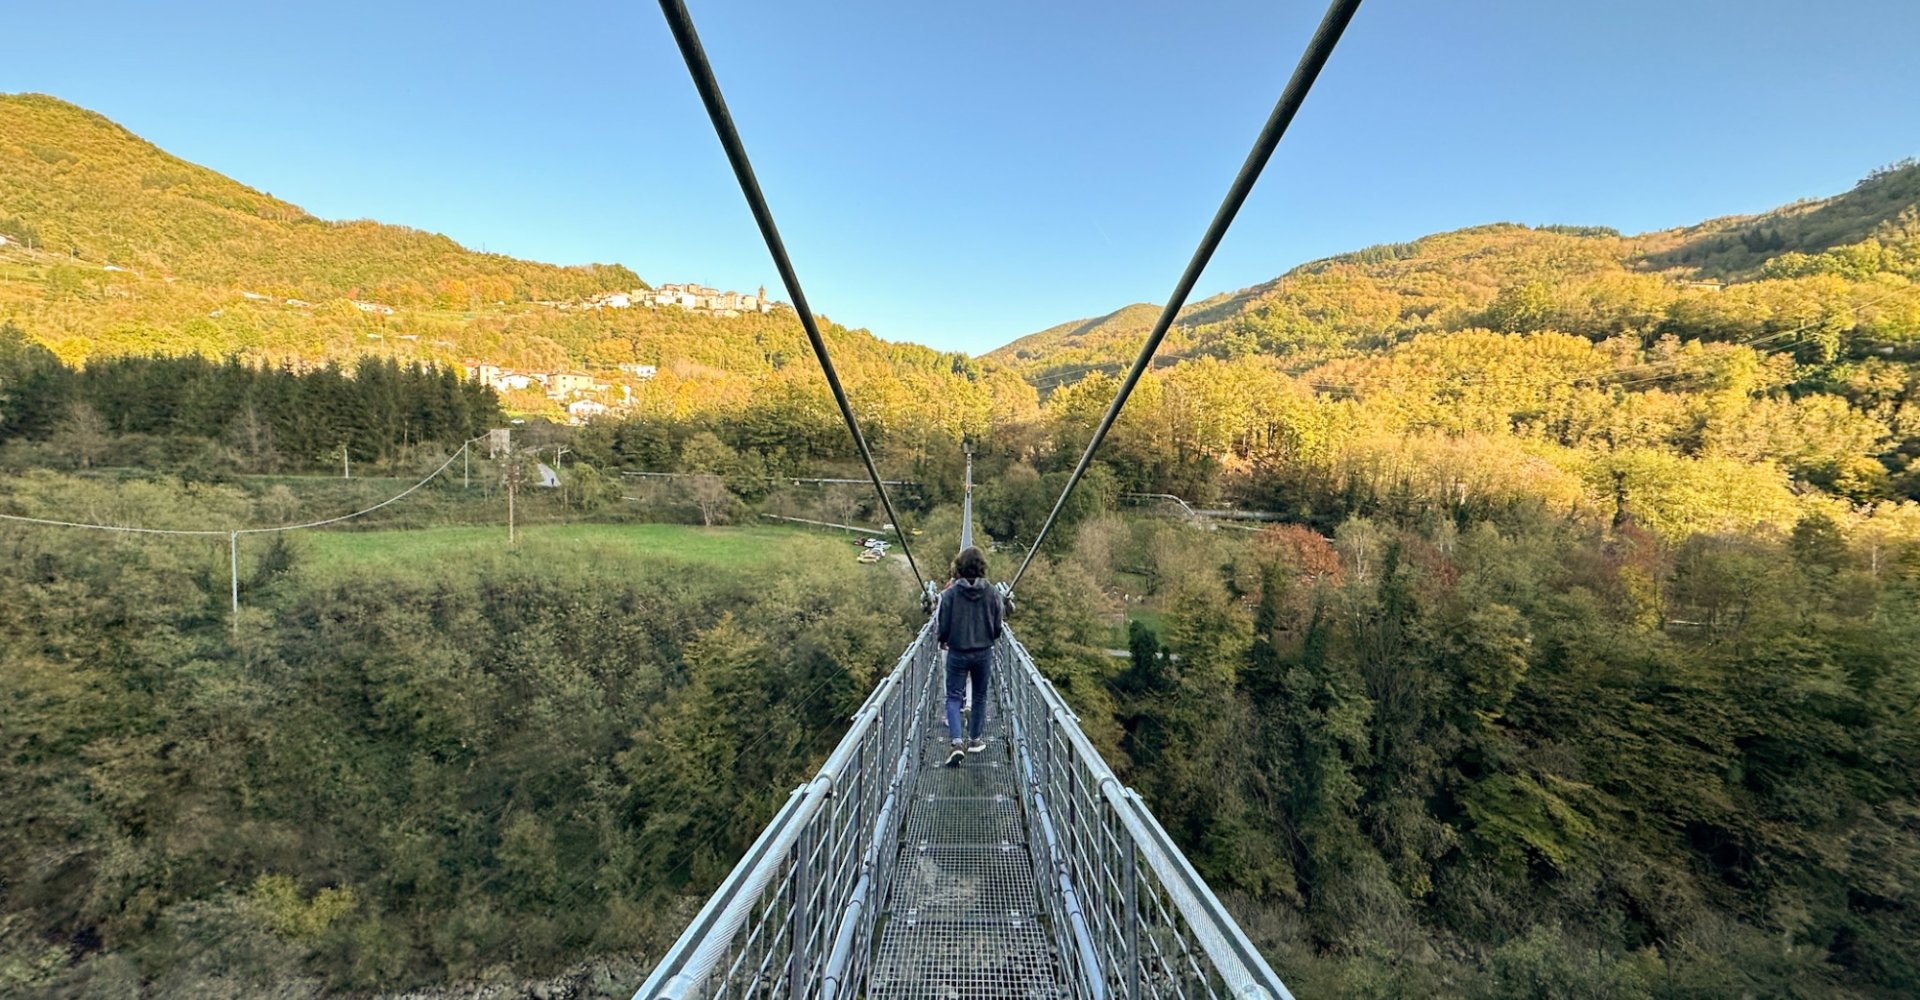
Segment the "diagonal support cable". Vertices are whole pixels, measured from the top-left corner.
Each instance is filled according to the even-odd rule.
[[[1060,514],[1064,504],[1089,467],[1094,456],[1158,348],[1290,124],[1360,4],[1361,0],[1333,0],[1246,159],[1105,414],[1018,570],[1007,584],[1009,592],[1016,586]]]
[[[925,590],[926,582],[912,553],[904,525],[895,510],[833,364],[824,339],[802,289],[741,140],[683,0],[660,0],[660,5],[720,141],[810,343],[843,418],[919,585]]]

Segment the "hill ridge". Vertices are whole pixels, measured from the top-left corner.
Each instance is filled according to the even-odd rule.
[[[1629,236],[1607,226],[1486,223],[1304,261],[1271,279],[1192,303],[1181,311],[1162,349],[1162,355],[1231,357],[1248,353],[1291,354],[1375,349],[1419,333],[1487,326],[1506,330],[1539,329],[1542,317],[1516,314],[1547,309],[1546,299],[1585,291],[1670,304],[1687,287],[1719,288],[1826,273],[1884,273],[1911,281],[1920,274],[1920,164],[1907,159],[1873,171],[1851,189],[1826,198],[1798,200],[1765,212],[1731,216]],[[1128,362],[1160,309],[1143,302],[1093,317],[1067,321],[1014,340],[981,356],[1019,369],[1030,380],[1055,379],[1064,373]],[[1644,334],[1658,331],[1657,317],[1646,315],[1632,323],[1612,322],[1565,330],[1606,337],[1632,327]],[[1860,258],[1851,263],[1833,256],[1843,250]]]
[[[286,201],[167,152],[102,114],[44,94],[0,94],[0,324],[9,324],[71,365],[123,354],[192,354],[301,368],[368,357],[460,367],[591,373],[597,400],[609,408],[681,413],[732,399],[818,393],[797,320],[789,309],[679,308],[635,293],[651,286],[618,264],[557,265],[468,249],[443,234],[368,219],[324,220]],[[822,319],[843,373],[873,396],[900,396],[949,401],[996,378],[989,366],[911,343],[894,343]],[[532,388],[505,393],[510,411],[559,417],[568,401]],[[1007,375],[1014,395],[1031,392]]]

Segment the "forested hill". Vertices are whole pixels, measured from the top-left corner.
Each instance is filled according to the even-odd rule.
[[[280,297],[318,301],[346,295],[381,301],[428,295],[458,281],[481,291],[486,300],[556,299],[639,285],[633,272],[618,266],[560,267],[467,250],[446,236],[368,221],[330,222],[211,170],[171,155],[98,114],[46,95],[0,95],[0,234],[74,260],[206,285],[233,285]]]
[[[1678,229],[1625,237],[1608,227],[1493,224],[1369,248],[1301,265],[1270,282],[1192,304],[1182,314],[1161,349],[1162,363],[1203,356],[1227,359],[1253,354],[1279,355],[1307,363],[1389,347],[1420,334],[1482,328],[1503,332],[1558,331],[1600,340],[1619,335],[1725,339],[1766,332],[1807,312],[1808,303],[1843,295],[1845,285],[1864,286],[1920,278],[1920,165],[1911,160],[1875,171],[1846,193],[1750,216],[1722,218]],[[1042,386],[1074,379],[1090,367],[1117,368],[1131,359],[1159,308],[1138,303],[1100,317],[1066,323],[1016,340],[985,357],[1015,367]],[[1885,316],[1868,315],[1836,332],[1882,335]]]
[[[790,309],[729,317],[675,308],[578,308],[598,293],[645,288],[640,277],[621,265],[558,266],[467,250],[445,236],[368,221],[330,222],[217,173],[174,157],[96,113],[45,95],[0,95],[0,319],[70,363],[127,354],[193,354],[273,365],[364,359],[456,365],[473,360],[534,371],[581,370],[605,375],[621,364],[655,365],[659,373],[633,405],[641,412],[681,415],[743,399],[804,395],[818,404],[803,333]],[[889,418],[908,402],[955,398],[981,388],[980,366],[959,355],[884,340],[827,321],[825,329],[845,378]],[[550,404],[535,392],[508,407],[535,410]],[[1031,391],[1006,374],[1015,396]]]

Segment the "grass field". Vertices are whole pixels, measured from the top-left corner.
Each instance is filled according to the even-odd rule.
[[[710,528],[663,524],[572,524],[528,526],[520,531],[517,545],[509,549],[504,526],[349,532],[307,532],[302,538],[301,571],[320,577],[357,575],[387,567],[464,566],[515,563],[553,568],[555,572],[618,568],[641,563],[670,563],[738,569],[810,556],[830,565],[843,562],[848,572],[881,573],[887,570],[856,564],[857,549],[838,537],[759,525]]]
[[[1140,621],[1164,641],[1165,631],[1162,613],[1152,608],[1135,606],[1127,608],[1126,621]],[[1110,632],[1110,648],[1126,648],[1128,644],[1127,629],[1125,625],[1116,625]]]

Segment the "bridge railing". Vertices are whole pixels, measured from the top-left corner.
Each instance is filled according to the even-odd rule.
[[[1223,997],[1293,1000],[1285,987],[1133,790],[1124,787],[1081,729],[1077,717],[1010,630],[1001,642],[995,665],[1014,738],[1038,880],[1071,995],[1078,1000]]]
[[[847,733],[815,778],[792,795],[635,995],[635,1000],[699,998],[854,997],[864,987],[877,919],[893,877],[899,833],[922,758],[921,746],[941,684],[939,655],[929,623],[854,716]],[[1080,728],[1078,719],[1009,629],[996,652],[994,695],[1009,724],[1036,876],[1069,996],[1079,1000],[1162,998],[1293,999],[1135,792],[1125,788]]]
[[[780,997],[853,997],[865,976],[875,922],[896,860],[898,831],[920,763],[919,747],[938,654],[929,622],[853,717],[847,732],[814,779],[796,790],[636,993],[635,1000],[667,1000]]]

